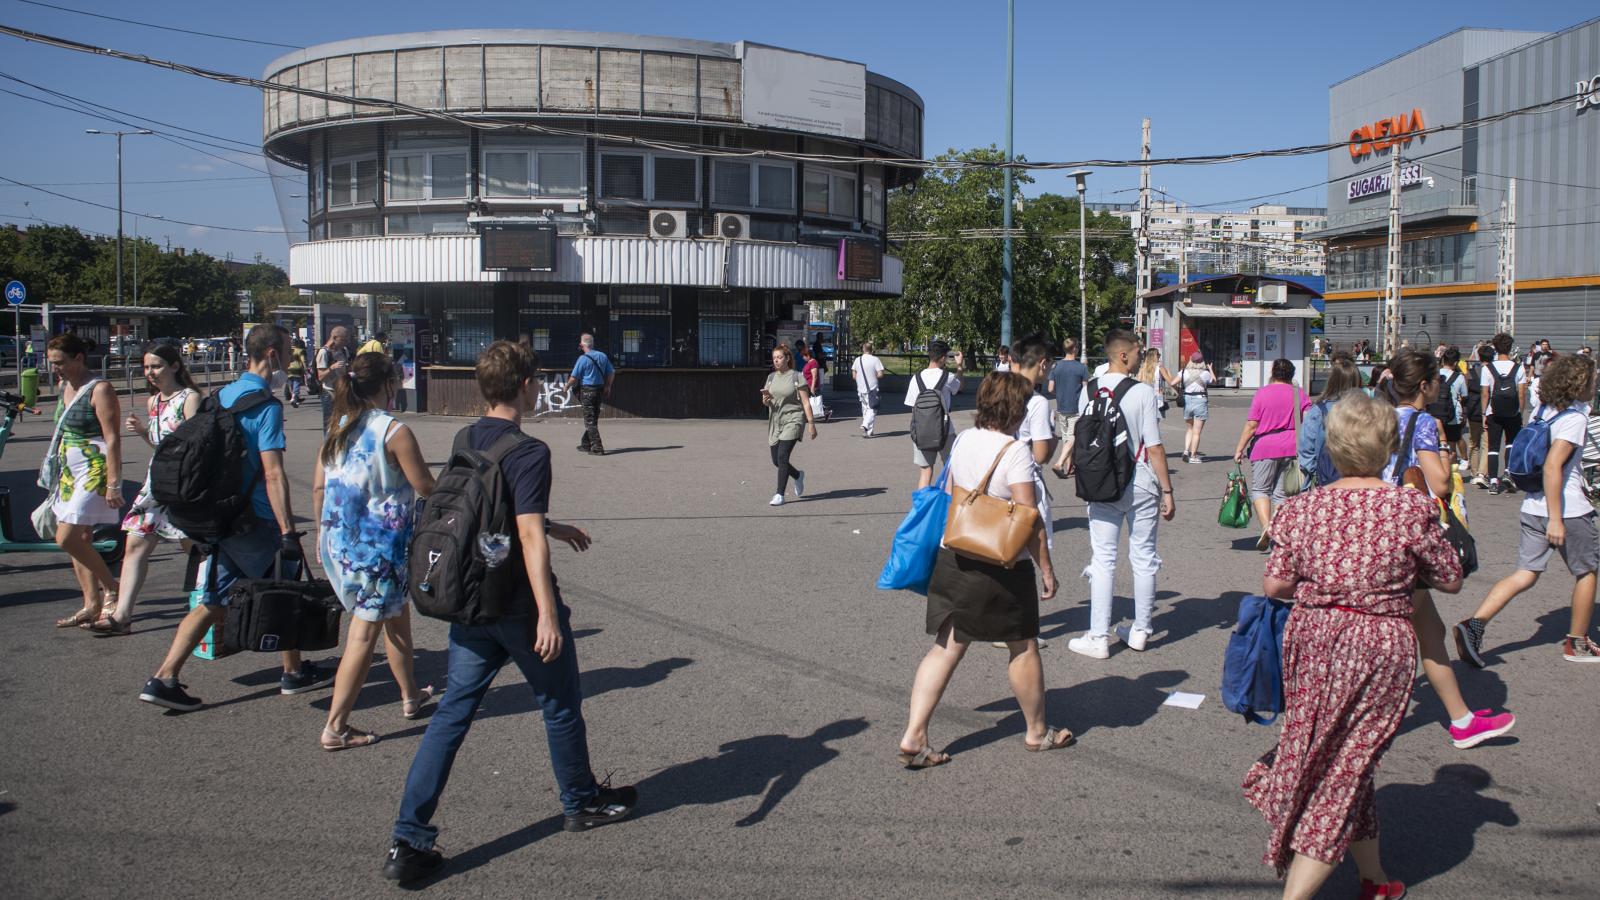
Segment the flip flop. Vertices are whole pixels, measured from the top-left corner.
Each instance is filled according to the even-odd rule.
[[[939,766],[950,762],[951,755],[933,750],[930,746],[925,746],[914,753],[898,749],[897,756],[898,760],[905,769],[917,770]]]
[[[1075,743],[1075,737],[1070,730],[1064,729],[1047,728],[1044,743],[1037,745],[1029,743],[1024,739],[1025,749],[1030,752],[1042,752],[1063,749]]]

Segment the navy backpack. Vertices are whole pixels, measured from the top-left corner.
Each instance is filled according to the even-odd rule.
[[[1542,418],[1543,406],[1534,412],[1531,419],[1521,430],[1506,453],[1506,472],[1517,487],[1526,492],[1540,493],[1544,491],[1543,468],[1552,443],[1551,428],[1556,421],[1569,414],[1577,415],[1577,409],[1564,409],[1548,419]],[[1581,457],[1582,450],[1581,446],[1573,452]]]
[[[1238,619],[1227,646],[1221,685],[1222,702],[1227,710],[1242,714],[1248,722],[1271,726],[1283,709],[1282,635],[1292,604],[1259,595],[1247,595],[1240,602]]]

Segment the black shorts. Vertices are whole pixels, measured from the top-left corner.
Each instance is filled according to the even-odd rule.
[[[1446,442],[1453,444],[1461,440],[1464,426],[1460,423],[1447,423],[1443,425],[1444,435]]]

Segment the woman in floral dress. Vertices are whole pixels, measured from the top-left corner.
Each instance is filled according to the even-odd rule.
[[[119,636],[131,634],[131,614],[146,577],[151,553],[162,540],[180,541],[187,552],[191,542],[167,520],[166,513],[152,498],[149,474],[121,526],[129,538],[122,566],[117,602],[114,609],[106,609],[98,620],[82,627],[101,635]],[[151,344],[143,355],[145,377],[153,393],[147,401],[147,417],[143,423],[131,413],[125,423],[128,432],[139,436],[154,450],[162,440],[199,409],[201,393],[176,348],[167,344]]]
[[[1295,602],[1283,633],[1284,723],[1279,743],[1251,768],[1243,784],[1248,801],[1264,815],[1273,829],[1264,861],[1286,876],[1283,898],[1311,898],[1348,851],[1360,869],[1362,898],[1400,897],[1405,885],[1388,879],[1379,859],[1374,777],[1379,761],[1397,733],[1408,704],[1416,667],[1417,641],[1411,622],[1413,589],[1420,581],[1448,594],[1460,590],[1461,565],[1445,537],[1432,499],[1379,478],[1398,442],[1394,410],[1379,400],[1351,394],[1329,411],[1327,448],[1342,479],[1288,500],[1270,525],[1272,548],[1263,582],[1266,594]]]
[[[58,628],[95,622],[108,599],[116,596],[119,588],[106,563],[93,547],[94,526],[116,524],[124,501],[121,489],[121,444],[118,429],[119,401],[111,384],[93,376],[85,357],[93,345],[75,334],[67,333],[52,338],[47,347],[49,366],[61,385],[53,444],[40,471],[40,486],[51,490],[51,510],[56,520],[55,542],[69,555],[83,596],[83,608],[55,622]]]
[[[382,410],[392,402],[397,381],[394,366],[383,353],[361,353],[349,364],[348,375],[337,383],[330,428],[313,479],[313,505],[320,531],[318,549],[323,569],[345,608],[352,613],[345,649],[335,680],[328,720],[319,741],[329,751],[370,745],[378,736],[351,727],[347,721],[369,670],[380,634],[386,638],[388,665],[401,692],[403,716],[412,720],[433,692],[431,686],[418,689],[415,682],[407,587],[407,557],[415,499],[429,496],[435,482],[412,431]]]

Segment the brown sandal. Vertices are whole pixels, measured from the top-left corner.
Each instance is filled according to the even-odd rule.
[[[1047,728],[1044,743],[1036,745],[1030,743],[1024,738],[1025,749],[1030,752],[1042,752],[1063,749],[1075,743],[1075,736],[1070,730],[1064,729]]]
[[[913,753],[902,749],[897,751],[897,759],[904,768],[912,770],[918,770],[942,765],[950,762],[952,758],[949,754],[934,750],[929,746],[925,746]]]
[[[99,636],[125,636],[131,634],[131,622],[120,622],[111,616],[105,616],[94,622],[79,626]]]
[[[378,741],[378,736],[374,734],[363,732],[353,727],[347,727],[343,734],[334,732],[325,726],[320,739],[321,748],[329,752],[368,746]]]
[[[99,618],[101,610],[98,606],[92,610],[86,607],[79,610],[70,616],[56,620],[55,627],[60,628],[67,628],[92,624]]]

